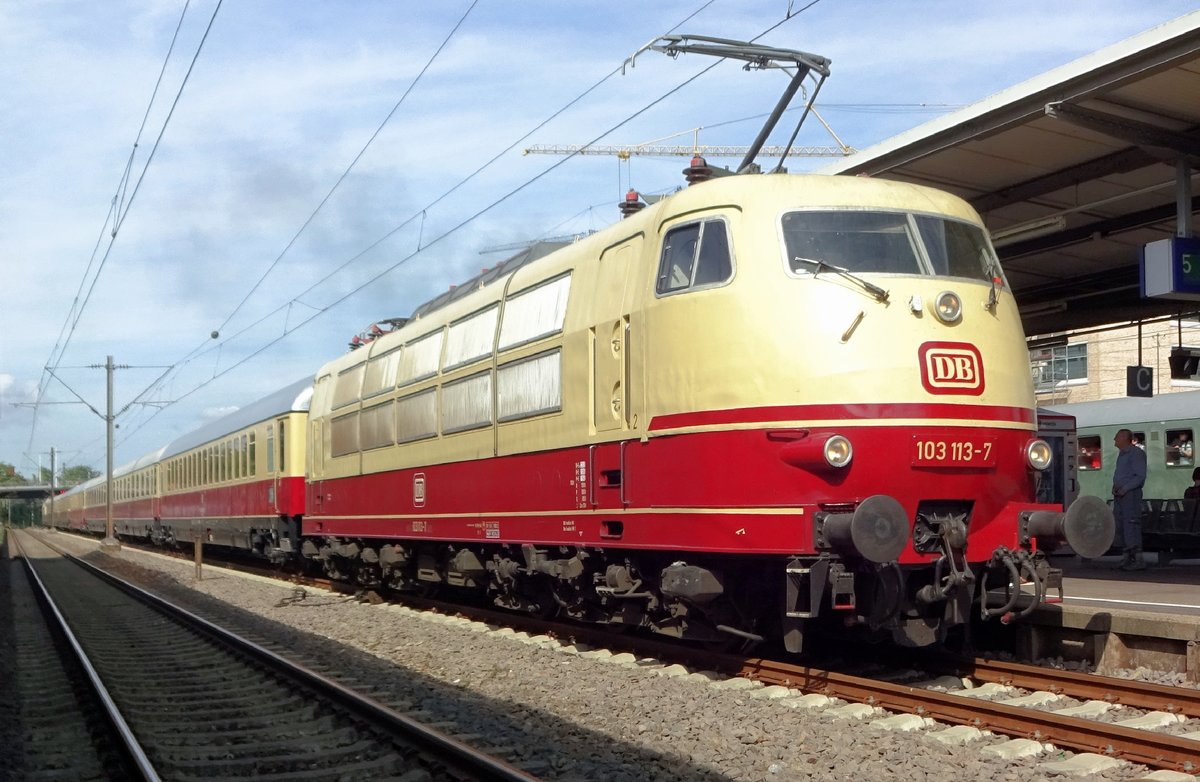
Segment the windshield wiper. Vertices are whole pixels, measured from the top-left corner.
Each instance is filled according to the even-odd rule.
[[[989,277],[990,285],[989,297],[986,306],[989,311],[994,310],[999,300],[999,293],[998,288],[1002,280],[1001,273],[998,262],[989,258],[987,272]]]
[[[813,276],[817,277],[822,271],[830,271],[858,285],[865,291],[870,294],[878,301],[882,303],[888,303],[890,292],[856,275],[844,268],[830,264],[824,260],[806,258],[797,256],[793,261],[814,265]]]

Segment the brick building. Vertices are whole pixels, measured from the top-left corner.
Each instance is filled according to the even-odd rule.
[[[1134,325],[1099,332],[1058,335],[1031,341],[1030,357],[1031,371],[1039,405],[1044,406],[1122,397],[1126,396],[1126,368],[1138,364],[1138,327]],[[1200,375],[1184,380],[1172,380],[1168,360],[1172,348],[1180,344],[1180,321],[1172,320],[1142,325],[1141,330],[1141,364],[1153,369],[1153,391],[1155,395],[1200,389]],[[1200,349],[1200,321],[1193,317],[1182,320],[1182,345]]]

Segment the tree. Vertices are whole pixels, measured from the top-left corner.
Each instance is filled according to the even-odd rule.
[[[63,486],[70,486],[78,484],[99,476],[99,472],[86,465],[76,465],[74,466],[65,466],[62,470],[60,474],[58,485]]]
[[[0,485],[25,485],[29,482],[22,476],[21,476],[14,465],[7,463],[0,462]]]

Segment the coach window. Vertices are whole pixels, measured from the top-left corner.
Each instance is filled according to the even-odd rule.
[[[278,427],[279,468],[281,472],[286,471],[286,456],[285,427],[286,419],[279,419],[277,423]]]
[[[665,235],[656,284],[656,293],[660,295],[722,284],[731,278],[733,268],[727,230],[724,220],[714,219],[673,228]]]
[[[393,405],[391,401],[362,409],[359,421],[359,444],[362,450],[368,450],[392,445],[395,441],[395,419]]]
[[[447,370],[473,362],[491,353],[496,331],[498,308],[495,304],[450,325],[447,334],[443,370]]]
[[[339,373],[335,383],[333,397],[333,408],[337,409],[358,401],[365,369],[365,361],[360,363]]]
[[[267,464],[266,465],[266,470],[268,474],[273,474],[275,470],[274,430],[273,424],[268,424],[267,428],[266,451]]]
[[[498,421],[507,421],[561,410],[562,399],[561,388],[561,350],[550,352],[501,366],[497,371]]]
[[[437,420],[436,389],[430,389],[398,400],[396,408],[396,431],[397,441],[401,443],[410,442],[436,436],[437,432]]]
[[[249,475],[253,477],[256,475],[256,459],[255,436],[255,432],[251,431],[248,435],[248,447]]]
[[[490,372],[485,372],[442,386],[442,430],[444,434],[487,426],[492,423],[492,378]]]
[[[1165,448],[1166,466],[1171,467],[1191,467],[1194,463],[1194,452],[1193,429],[1166,429],[1166,444]]]
[[[402,386],[436,375],[442,349],[443,331],[439,330],[406,345],[401,354],[397,376],[398,383]]]
[[[359,451],[359,415],[356,411],[332,419],[330,440],[331,454],[334,457],[344,456]],[[281,462],[281,472],[283,467]]]
[[[1145,432],[1139,431],[1134,431],[1132,434],[1132,444],[1144,451],[1146,450],[1146,446],[1147,440]]]
[[[572,276],[568,273],[562,276],[510,295],[506,300],[499,338],[499,350],[505,350],[561,332],[564,323]]]
[[[386,353],[371,357],[367,365],[361,396],[365,399],[388,391],[395,387],[397,371],[401,354],[400,347]]]
[[[1101,437],[1097,435],[1081,436],[1078,439],[1079,454],[1078,469],[1082,471],[1090,471],[1102,469],[1102,452]]]

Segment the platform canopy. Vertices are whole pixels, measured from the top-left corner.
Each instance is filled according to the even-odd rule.
[[[1019,84],[822,168],[821,173],[861,174],[928,185],[952,192],[974,204],[992,233],[1006,274],[1016,295],[1027,334],[1034,335],[1199,310],[1200,304],[1141,299],[1139,287],[1139,249],[1146,243],[1177,234],[1177,206],[1191,220],[1200,202],[1195,174],[1200,171],[1200,14],[1199,10]]]

